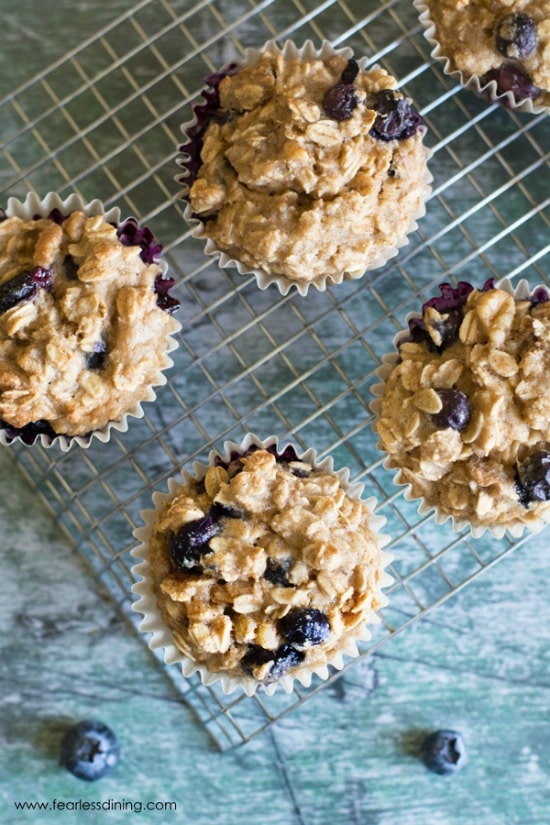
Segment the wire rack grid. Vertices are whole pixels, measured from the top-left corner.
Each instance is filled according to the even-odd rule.
[[[177,281],[182,329],[169,380],[142,419],[132,421],[127,434],[115,434],[107,444],[61,454],[57,451],[13,446],[9,454],[134,627],[138,622],[130,607],[132,530],[141,524],[140,510],[151,505],[151,491],[166,488],[166,480],[228,438],[239,440],[248,431],[291,439],[301,447],[314,446],[322,456],[329,453],[379,500],[378,512],[386,517],[393,556],[390,602],[360,656],[366,657],[528,540],[473,539],[435,524],[404,499],[381,464],[368,405],[377,367],[409,310],[416,309],[444,281],[525,276],[531,283],[548,283],[549,130],[544,116],[520,115],[479,99],[452,82],[432,59],[412,4],[406,0],[327,0],[321,3],[310,0],[143,0],[129,5],[100,30],[0,100],[0,188],[4,197],[55,190],[64,196],[75,190],[88,201],[96,197],[149,225],[164,243],[166,258]],[[391,71],[414,101],[427,123],[434,187],[418,231],[394,261],[356,281],[303,297],[258,290],[254,280],[211,264],[185,224],[174,178],[176,148],[181,139],[179,125],[189,119],[205,75],[243,54],[244,47],[290,38],[299,43],[309,38],[348,46]],[[215,686],[204,687],[198,678],[184,679],[176,666],[168,667],[156,658],[222,750],[247,741],[340,676],[287,693],[224,696]]]

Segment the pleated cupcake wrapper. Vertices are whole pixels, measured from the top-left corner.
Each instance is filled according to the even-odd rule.
[[[145,397],[122,415],[101,428],[82,436],[59,435],[53,438],[46,434],[38,434],[32,445],[28,445],[18,436],[10,439],[5,428],[0,429],[0,445],[8,445],[19,443],[29,446],[40,444],[43,448],[57,447],[65,453],[74,445],[87,449],[95,438],[104,443],[108,442],[113,431],[126,432],[129,426],[128,418],[142,418],[144,414],[142,403],[156,400],[156,394],[153,387],[164,385],[167,380],[163,371],[173,366],[173,360],[167,355],[178,347],[178,342],[171,336],[181,330],[181,325],[175,318],[171,318],[172,324],[165,358],[157,376],[148,389]],[[128,218],[121,219],[120,209],[116,206],[106,210],[101,201],[96,198],[87,204],[76,194],[72,194],[63,200],[55,193],[51,192],[41,199],[36,193],[30,192],[23,202],[13,197],[9,197],[5,211],[7,216],[29,220],[38,215],[45,217],[54,209],[58,209],[62,214],[67,215],[74,211],[83,211],[88,217],[102,215],[105,221],[118,225],[125,222]],[[164,278],[168,270],[166,262],[162,259],[155,262]]]
[[[294,676],[287,674],[275,682],[265,684],[250,677],[237,678],[222,672],[212,672],[202,663],[196,661],[177,648],[171,629],[166,625],[158,608],[152,579],[148,545],[153,530],[157,512],[165,502],[176,495],[183,483],[172,477],[168,482],[168,493],[154,492],[153,497],[154,509],[140,512],[145,525],[134,530],[134,536],[141,543],[130,552],[138,561],[132,568],[133,575],[142,579],[131,587],[132,592],[139,597],[132,605],[132,609],[143,616],[139,626],[140,630],[151,635],[148,642],[150,649],[162,651],[165,664],[179,664],[184,676],[189,677],[197,673],[204,685],[219,684],[224,694],[228,695],[240,688],[250,697],[260,688],[271,696],[278,688],[289,694],[293,691],[295,680],[305,687],[310,687],[314,675],[325,681],[330,675],[329,666],[338,671],[344,668],[347,659],[353,659],[359,655],[358,642],[367,641],[372,637],[366,624],[379,624],[381,619],[374,612],[342,642],[340,648],[327,663],[298,673]],[[360,498],[364,488],[363,484],[349,482],[349,469],[334,470],[333,460],[330,456],[320,461],[312,448],[302,452],[292,445],[285,444],[280,448],[277,437],[270,437],[263,440],[253,434],[248,434],[240,444],[230,441],[224,443],[222,452],[213,449],[209,454],[208,463],[194,462],[192,472],[182,471],[183,482],[202,480],[216,458],[228,461],[236,454],[244,454],[251,448],[273,448],[280,454],[289,446],[293,446],[300,460],[309,463],[316,469],[336,474],[347,495],[352,498]],[[381,533],[386,519],[374,513],[376,498],[363,499],[369,510],[371,528],[377,539],[382,568],[386,568],[394,557],[382,548],[389,543],[390,537]],[[382,569],[379,597],[382,607],[388,603],[381,590],[394,582],[390,575]]]
[[[485,99],[501,103],[511,109],[525,113],[536,114],[550,111],[550,107],[541,104],[537,104],[531,99],[516,101],[514,94],[510,91],[499,95],[497,91],[497,83],[493,80],[484,84],[478,75],[468,75],[457,68],[453,68],[454,63],[452,57],[445,55],[437,37],[436,27],[432,20],[429,8],[423,0],[413,0],[413,5],[419,13],[419,20],[424,28],[424,36],[432,48],[431,57],[441,63],[445,74],[458,82],[466,89]]]
[[[396,486],[404,488],[403,496],[408,501],[419,501],[417,511],[422,517],[432,515],[436,524],[449,526],[459,534],[467,528],[471,536],[477,539],[488,533],[499,540],[508,532],[513,538],[521,538],[525,531],[538,534],[547,523],[543,518],[529,523],[515,523],[510,525],[474,526],[466,519],[461,519],[427,503],[422,496],[413,494],[412,484],[400,479],[401,470],[392,466],[390,458],[379,439],[376,447],[387,456],[382,464],[393,476],[393,481]],[[406,315],[407,329],[400,331],[394,338],[395,352],[383,356],[382,363],[375,373],[382,383],[371,386],[371,391],[375,397],[368,405],[374,414],[373,429],[376,433],[376,422],[380,415],[386,382],[397,363],[399,358],[398,351],[400,342],[409,337],[408,322],[413,319],[422,319],[422,314],[417,312]],[[526,280],[521,280],[514,286],[507,278],[495,283],[495,287],[505,290],[517,300],[528,300],[539,287],[531,288]],[[550,522],[550,513],[547,518]]]
[[[355,280],[360,278],[367,272],[381,267],[398,254],[400,248],[409,243],[409,235],[418,229],[417,221],[425,215],[426,211],[425,203],[431,193],[433,177],[427,169],[423,183],[424,193],[421,205],[417,213],[411,215],[410,224],[394,245],[373,256],[361,272],[353,273],[344,272],[339,275],[326,276],[306,283],[299,282],[284,276],[249,267],[237,259],[233,258],[217,248],[213,240],[207,236],[203,222],[197,218],[188,201],[184,210],[184,218],[192,228],[191,236],[204,241],[204,253],[216,260],[220,268],[236,268],[241,275],[254,275],[258,287],[263,290],[274,284],[284,297],[294,287],[302,297],[306,296],[310,287],[322,292],[326,290],[327,286],[339,284],[347,280]],[[324,39],[318,49],[310,39],[299,48],[291,41],[285,41],[281,49],[274,41],[269,40],[260,48],[247,48],[239,65],[243,68],[256,64],[264,54],[281,55],[286,59],[321,60],[337,55],[349,60],[355,55],[350,47],[336,49]],[[175,177],[176,182],[184,186],[181,196],[184,200],[188,194],[187,180],[191,174],[187,166],[188,156],[185,152],[185,146],[189,145],[196,139],[190,140],[188,133],[199,123],[196,113],[192,120],[182,124],[180,128],[184,135],[181,151],[176,161],[182,172]],[[356,59],[361,71],[367,69],[368,57]],[[431,153],[426,146],[426,160],[429,160]],[[380,68],[375,63],[369,70]],[[205,86],[203,93],[208,90]]]

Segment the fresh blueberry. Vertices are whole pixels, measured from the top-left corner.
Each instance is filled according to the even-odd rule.
[[[221,527],[218,521],[208,515],[202,518],[184,524],[177,532],[170,534],[168,545],[169,556],[175,569],[187,572],[200,572],[199,564],[201,556],[210,552],[209,541],[220,532]]]
[[[481,81],[482,87],[492,81],[495,81],[497,85],[497,95],[502,95],[507,92],[512,92],[516,100],[519,101],[526,99],[534,99],[538,97],[540,93],[540,89],[533,84],[529,75],[518,66],[511,63],[504,63],[499,67],[490,70],[482,76]]]
[[[274,585],[284,587],[291,587],[293,586],[289,580],[288,576],[290,565],[290,559],[286,559],[281,561],[268,557],[265,571],[264,572],[264,578]]]
[[[93,720],[83,720],[68,729],[62,739],[60,749],[60,764],[80,779],[94,781],[108,774],[115,766],[119,760],[120,750],[116,736],[108,726],[101,722]]]
[[[283,644],[275,651],[268,650],[258,645],[250,645],[246,653],[241,660],[241,668],[243,672],[255,678],[254,673],[255,668],[261,667],[271,662],[272,663],[265,681],[270,682],[279,679],[292,668],[303,662],[306,655],[287,644]]]
[[[166,312],[170,314],[176,311],[181,306],[178,300],[169,294],[169,290],[174,286],[175,280],[172,278],[166,278],[159,274],[156,278],[154,284],[154,290],[157,295],[157,305]]]
[[[421,121],[420,115],[415,112],[406,98],[399,92],[387,89],[378,91],[367,98],[367,107],[376,111],[377,115],[370,132],[372,136],[379,140],[385,141],[398,140],[410,137],[415,134]]]
[[[15,306],[22,301],[30,299],[34,297],[39,288],[43,288],[47,290],[51,289],[52,283],[52,275],[50,269],[35,266],[32,270],[19,273],[0,286],[0,314]]]
[[[436,391],[442,403],[442,409],[437,413],[432,415],[432,420],[437,427],[442,429],[447,428],[451,428],[458,431],[462,431],[467,425],[470,419],[471,409],[469,400],[465,393],[457,388],[451,388],[447,389],[441,389]]]
[[[461,734],[450,730],[439,730],[430,734],[424,741],[421,747],[421,758],[428,769],[440,775],[447,775],[454,774],[463,767],[467,760],[466,749]]]
[[[526,14],[518,13],[513,13],[502,18],[497,25],[495,33],[495,40],[497,49],[505,58],[521,60],[531,55],[537,49],[537,34],[536,25],[532,17]]]
[[[280,621],[280,628],[287,642],[298,647],[309,647],[323,643],[330,636],[330,625],[328,617],[320,610],[313,608],[296,608],[288,612]]]
[[[530,455],[518,466],[516,486],[521,503],[527,506],[533,502],[550,500],[550,451],[546,450],[541,450]]]

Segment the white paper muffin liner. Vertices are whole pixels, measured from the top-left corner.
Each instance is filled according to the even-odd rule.
[[[413,0],[413,5],[419,13],[419,21],[424,29],[424,36],[432,48],[431,57],[441,63],[444,73],[458,82],[465,88],[482,98],[497,102],[511,109],[525,113],[536,114],[550,111],[550,107],[542,104],[536,104],[531,98],[517,101],[513,92],[509,91],[499,95],[497,91],[497,84],[494,80],[484,83],[478,75],[468,75],[457,68],[453,68],[454,64],[452,57],[445,55],[437,37],[436,27],[432,20],[429,8],[424,0]]]
[[[155,492],[152,499],[156,509],[141,511],[145,526],[135,529],[134,536],[141,543],[130,552],[138,561],[132,568],[132,574],[142,580],[132,586],[132,592],[139,597],[132,605],[132,609],[143,616],[139,626],[141,632],[151,634],[148,644],[150,649],[163,652],[165,664],[178,664],[185,678],[197,672],[204,685],[219,684],[224,694],[229,695],[239,688],[250,697],[259,689],[271,696],[278,688],[291,694],[295,680],[305,687],[310,687],[314,675],[325,681],[330,675],[330,666],[337,671],[344,669],[346,658],[353,659],[359,655],[358,642],[367,641],[372,637],[366,624],[379,624],[381,619],[373,611],[362,625],[343,641],[342,646],[326,664],[308,669],[293,675],[286,674],[279,680],[265,684],[250,677],[237,678],[222,672],[213,672],[178,649],[174,641],[172,631],[166,625],[158,608],[151,573],[148,544],[154,527],[157,511],[166,501],[174,496],[181,486],[181,480],[171,478],[168,482],[168,493]],[[349,482],[349,469],[334,470],[333,461],[330,456],[318,461],[315,450],[300,451],[293,445],[287,443],[280,446],[276,436],[262,440],[254,434],[248,434],[240,444],[229,441],[225,442],[222,451],[211,450],[207,463],[194,462],[192,474],[183,469],[182,474],[184,482],[203,479],[208,468],[218,456],[224,461],[229,461],[231,454],[245,454],[251,447],[262,448],[273,447],[280,454],[290,445],[294,448],[299,459],[312,465],[316,469],[335,473],[347,495],[352,498],[360,498],[364,488],[363,484]],[[379,533],[387,520],[374,513],[376,498],[363,499],[370,513],[370,524],[378,542],[382,572],[378,596],[382,607],[388,603],[382,590],[394,581],[385,569],[394,557],[382,548],[390,542],[390,536]]]
[[[181,330],[181,323],[171,316],[171,328],[169,332],[168,343],[165,357],[157,376],[148,389],[145,397],[122,415],[100,428],[82,436],[58,435],[54,438],[44,434],[37,435],[32,445],[27,444],[21,436],[9,437],[5,428],[0,429],[0,445],[8,446],[12,444],[20,443],[31,447],[39,444],[45,448],[56,447],[65,453],[75,444],[82,448],[88,448],[94,438],[104,443],[108,442],[113,431],[124,432],[128,429],[128,419],[132,417],[141,418],[144,414],[142,402],[156,400],[156,394],[153,387],[164,385],[167,380],[163,371],[173,366],[173,360],[167,355],[178,347],[178,341],[171,336]],[[102,215],[106,221],[118,225],[130,218],[121,219],[120,209],[116,206],[106,210],[101,201],[96,199],[86,204],[78,194],[72,194],[63,200],[55,193],[51,192],[41,199],[35,192],[30,192],[23,202],[15,197],[9,197],[5,211],[7,217],[18,217],[28,221],[36,215],[46,216],[55,208],[65,215],[77,210],[82,211],[88,216]],[[163,278],[169,270],[165,260],[159,259],[156,263]]]
[[[204,241],[204,253],[216,260],[221,268],[236,268],[241,275],[254,275],[258,287],[263,290],[274,284],[283,296],[288,294],[294,287],[302,297],[306,296],[310,288],[314,288],[322,292],[330,285],[335,285],[347,280],[355,280],[360,278],[367,272],[381,267],[398,254],[400,248],[409,243],[409,236],[418,229],[418,221],[426,214],[425,204],[431,192],[433,177],[427,169],[423,182],[424,192],[421,205],[416,214],[411,214],[409,225],[393,246],[388,247],[372,257],[361,272],[324,276],[308,282],[299,282],[282,275],[271,273],[249,267],[218,249],[213,240],[208,237],[205,231],[203,222],[195,217],[188,201],[185,206],[184,217],[192,228],[191,236]],[[285,41],[281,49],[274,41],[269,40],[261,48],[247,48],[239,64],[243,69],[257,63],[263,54],[280,54],[287,59],[315,60],[328,58],[336,54],[349,60],[354,57],[353,49],[347,47],[336,49],[326,40],[322,41],[320,47],[316,47],[311,40],[306,40],[300,48],[291,41]],[[185,187],[179,195],[185,200],[188,190],[186,182],[189,174],[186,164],[185,146],[191,143],[187,132],[198,123],[196,114],[191,120],[180,125],[180,129],[184,136],[176,162],[182,171],[174,179]],[[377,63],[367,67],[368,58],[364,57],[356,59],[361,71],[380,68]],[[432,154],[425,146],[427,162]],[[426,126],[420,126],[423,135],[426,131]]]
[[[390,458],[379,439],[376,447],[386,455],[383,465],[393,476],[393,481],[396,486],[404,488],[403,496],[408,501],[419,501],[417,512],[422,516],[433,515],[433,519],[436,524],[450,526],[455,532],[460,533],[467,529],[472,537],[477,539],[488,533],[499,540],[508,532],[513,538],[520,538],[526,531],[534,534],[539,533],[550,519],[550,514],[533,522],[488,526],[471,525],[470,521],[445,512],[436,506],[428,504],[422,496],[414,495],[411,484],[400,480],[400,469],[392,466]],[[382,383],[371,386],[371,391],[376,398],[368,404],[375,417],[372,426],[376,434],[376,422],[380,415],[386,382],[399,359],[398,350],[400,342],[409,337],[408,323],[411,319],[422,319],[422,313],[414,312],[408,314],[406,318],[407,328],[397,333],[393,342],[396,351],[383,356],[382,363],[375,373]],[[495,287],[504,290],[518,300],[527,300],[539,287],[531,288],[526,280],[521,280],[515,286],[505,278],[495,283]],[[550,290],[544,285],[540,286],[550,294]]]

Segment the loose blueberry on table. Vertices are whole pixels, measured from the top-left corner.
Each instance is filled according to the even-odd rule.
[[[112,730],[105,724],[96,720],[83,720],[69,728],[64,735],[60,747],[60,764],[77,777],[87,781],[94,781],[103,777],[110,773],[119,760],[120,750],[117,738]]]
[[[451,730],[437,730],[430,734],[423,742],[421,748],[421,758],[427,768],[433,772],[442,775],[450,775],[455,773],[463,767],[467,760],[466,749],[461,734]]]
[[[526,508],[532,503],[539,501],[546,501],[550,500],[550,451],[546,450],[542,450],[531,454],[517,467],[516,487],[520,501]]]

